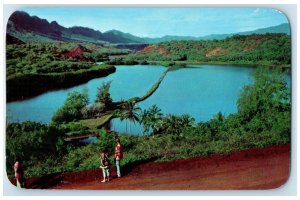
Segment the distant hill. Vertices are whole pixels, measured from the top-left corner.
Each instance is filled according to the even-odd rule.
[[[201,40],[197,41],[193,40],[189,41],[170,41],[156,44],[152,44],[137,52],[129,55],[122,60],[116,60],[116,62],[131,63],[135,62],[142,63],[150,61],[167,61],[171,62],[175,61],[194,62],[228,63],[235,64],[268,65],[290,65],[291,61],[291,39],[289,35],[282,33],[269,33],[266,34],[236,35],[219,40]]]
[[[124,33],[120,31],[116,30],[111,30],[104,33],[103,34],[103,39],[112,43],[144,43],[145,41],[144,39],[130,34],[128,33]]]
[[[253,31],[240,32],[236,33],[226,34],[214,34],[206,36],[200,37],[198,39],[210,40],[213,39],[224,39],[227,37],[229,37],[235,35],[247,35],[258,34],[275,33],[284,33],[288,35],[290,35],[290,28],[288,23],[282,23],[282,24],[275,26],[265,28],[257,29]]]
[[[257,34],[276,33],[284,33],[288,35],[290,35],[290,27],[288,23],[282,23],[282,24],[275,26],[264,28],[253,30],[255,31],[240,32],[228,34],[213,34],[205,36],[198,37],[186,36],[166,36],[159,38],[145,38],[147,43],[156,43],[175,40],[175,41],[186,40],[211,40],[215,39],[219,40],[224,39],[227,37],[230,37],[234,35],[248,35]]]
[[[60,25],[55,21],[49,22],[45,19],[42,19],[36,16],[31,16],[27,13],[22,11],[16,11],[11,15],[7,24],[7,34],[23,42],[34,42],[32,41],[41,42],[66,41],[81,42],[86,42],[102,44],[104,43],[127,44],[148,44],[176,40],[204,40],[223,39],[237,34],[242,35],[273,33],[283,33],[290,34],[290,29],[289,24],[286,23],[266,28],[259,29],[252,31],[228,34],[214,34],[200,37],[182,36],[170,36],[170,35],[158,38],[138,37],[128,33],[124,33],[117,30],[111,30],[103,33],[97,30],[86,27],[76,26],[69,28],[64,27]]]

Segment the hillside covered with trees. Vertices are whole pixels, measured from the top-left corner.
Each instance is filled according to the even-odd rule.
[[[289,66],[291,62],[291,40],[289,35],[283,34],[267,34],[261,35],[256,34],[252,35],[236,35],[220,40],[189,41],[176,41],[164,42],[154,45],[149,45],[139,52],[132,54],[125,58],[120,58],[111,62],[114,63],[132,63],[137,62],[142,63],[154,61],[177,61],[219,63],[241,64],[262,65],[282,65]]]
[[[115,68],[113,66],[102,64],[101,66],[95,63],[108,60],[111,55],[129,54],[127,53],[131,51],[127,49],[117,49],[113,47],[93,44],[63,43],[21,43],[17,40],[11,40],[13,44],[6,44],[6,65],[7,87],[7,99],[8,101],[21,99],[42,93],[43,92],[53,89],[72,86],[82,83],[91,79],[107,75],[114,72]]]

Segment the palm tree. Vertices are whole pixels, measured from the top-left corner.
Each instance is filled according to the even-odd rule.
[[[186,114],[182,115],[183,116],[178,116],[170,114],[169,114],[164,118],[163,123],[164,130],[168,133],[172,133],[171,134],[175,133],[176,134],[180,134],[184,128],[189,127],[194,127],[195,125],[195,119],[190,116]]]
[[[162,118],[163,114],[161,113],[161,109],[159,109],[155,104],[148,109],[143,110],[140,115],[139,117],[141,125],[142,124],[143,124],[144,132],[148,134],[150,131],[150,127],[152,130],[153,138],[156,131],[157,132],[162,126]]]
[[[137,106],[135,102],[130,101],[125,104],[125,110],[121,116],[120,118],[122,122],[125,119],[129,120],[129,132],[131,132],[131,122],[136,123],[134,122],[139,121],[139,115],[141,111],[141,108]],[[127,120],[126,122],[126,133],[127,131]]]
[[[178,128],[178,117],[176,115],[168,114],[164,119],[163,124],[165,131],[169,133],[176,133]]]
[[[148,137],[148,134],[151,126],[150,125],[150,121],[148,109],[147,111],[146,109],[142,111],[139,116],[139,122],[143,125],[144,131],[143,133],[146,133]]]
[[[153,138],[156,131],[157,132],[162,126],[162,118],[163,114],[161,113],[161,109],[160,109],[155,105],[154,105],[150,107],[148,111],[149,116],[149,120],[150,126],[152,128],[153,134]]]
[[[185,114],[181,116],[182,127],[194,127],[195,125],[195,119],[189,115],[187,114]]]

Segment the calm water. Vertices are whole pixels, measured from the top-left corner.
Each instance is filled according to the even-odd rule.
[[[252,82],[251,73],[254,68],[232,66],[210,65],[195,65],[191,67],[169,72],[156,92],[149,98],[137,105],[143,109],[147,108],[155,104],[161,109],[164,114],[170,113],[175,114],[189,114],[196,119],[197,122],[202,121],[207,121],[219,111],[226,115],[237,111],[236,102],[240,92],[243,86]],[[111,89],[111,94],[114,101],[131,98],[131,97],[144,95],[158,79],[167,68],[160,66],[153,66],[149,65],[145,66],[139,65],[134,66],[117,66],[117,72],[103,78],[94,79],[85,84],[67,89],[48,92],[28,100],[12,102],[7,104],[7,122],[20,122],[30,120],[48,123],[57,109],[62,106],[69,92],[74,91],[79,91],[84,89],[88,89],[90,102],[95,101],[97,88],[104,82],[112,80]],[[118,132],[126,132],[126,121],[121,122],[119,119],[112,120],[111,128]],[[131,124],[131,134],[142,134],[142,127],[138,124]]]

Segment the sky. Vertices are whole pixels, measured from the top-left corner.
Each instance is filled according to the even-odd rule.
[[[79,26],[88,27],[103,32],[114,29],[127,33],[142,37],[161,37],[166,35],[187,36],[204,36],[212,34],[219,34],[234,33],[246,31],[250,31],[261,28],[278,25],[282,23],[288,23],[288,20],[284,14],[277,10],[269,8],[100,8],[76,7],[72,8],[54,7],[43,8],[39,7],[24,7],[17,10],[21,10],[49,21],[56,21],[61,25],[66,27]]]

